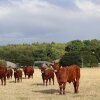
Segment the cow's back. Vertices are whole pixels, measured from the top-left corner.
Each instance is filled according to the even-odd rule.
[[[66,67],[66,74],[68,78],[67,81],[70,82],[74,81],[75,80],[80,78],[80,67],[77,65],[72,65],[68,67]]]
[[[80,77],[80,67],[76,65],[70,65],[72,66],[64,67],[60,68],[58,72],[57,73],[57,78],[58,82],[69,82],[69,83],[74,81],[75,79],[79,79]]]
[[[47,69],[46,68],[44,72],[46,76],[48,78],[54,77],[54,70],[50,68]]]
[[[24,73],[27,75],[32,75],[34,72],[34,68],[32,66],[28,66],[24,69]]]

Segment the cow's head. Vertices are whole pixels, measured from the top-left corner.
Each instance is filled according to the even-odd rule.
[[[55,63],[51,65],[54,70],[54,72],[58,72],[61,67],[59,63]]]

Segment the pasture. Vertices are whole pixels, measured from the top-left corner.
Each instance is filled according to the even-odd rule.
[[[80,81],[79,92],[78,94],[74,94],[74,90],[72,82],[71,84],[67,83],[66,88],[66,95],[59,95],[59,89],[58,84],[56,80],[56,76],[55,79],[55,85],[53,85],[43,86],[42,83],[41,73],[39,69],[35,69],[34,75],[32,80],[31,78],[29,79],[24,79],[24,75],[23,74],[23,78],[22,82],[18,83],[14,83],[14,78],[9,80],[7,80],[7,85],[5,86],[1,86],[0,84],[0,100],[100,100],[100,68],[81,68],[81,76]]]

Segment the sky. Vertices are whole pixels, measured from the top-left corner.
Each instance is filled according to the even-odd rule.
[[[38,42],[58,42],[65,43],[69,41],[76,40],[87,40],[96,39],[100,40],[100,0],[0,0],[0,45],[15,44],[29,43]]]

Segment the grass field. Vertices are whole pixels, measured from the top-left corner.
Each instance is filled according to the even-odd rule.
[[[100,68],[85,68],[81,69],[81,76],[80,81],[79,92],[78,94],[74,94],[73,84],[72,83],[70,84],[68,83],[66,87],[66,95],[59,95],[58,90],[59,90],[57,81],[56,80],[56,76],[55,79],[55,85],[51,85],[45,86],[42,85],[41,73],[39,69],[35,69],[34,78],[32,79],[24,79],[24,75],[23,78],[22,83],[14,83],[14,78],[9,80],[7,80],[7,85],[5,86],[1,86],[0,84],[0,100],[100,100]]]

